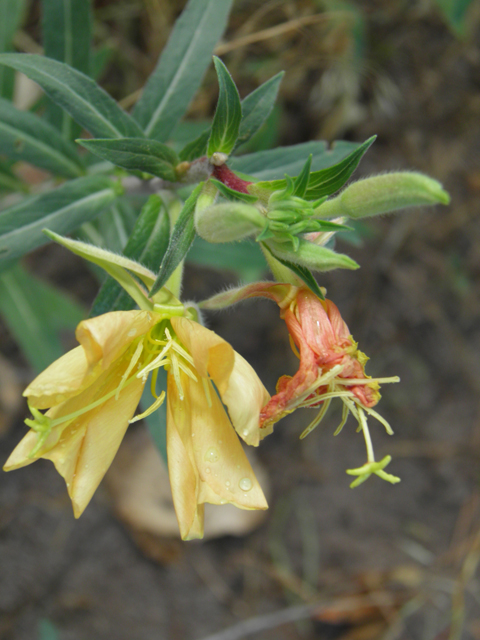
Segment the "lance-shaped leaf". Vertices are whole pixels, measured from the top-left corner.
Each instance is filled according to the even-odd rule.
[[[0,311],[9,328],[34,369],[40,372],[63,354],[64,349],[58,332],[66,328],[73,330],[85,315],[81,307],[59,290],[40,280],[17,264],[0,275]]]
[[[163,141],[168,139],[173,128],[183,115],[201,83],[204,74],[211,60],[212,53],[225,28],[233,0],[189,0],[181,16],[177,21],[166,46],[153,73],[148,80],[143,92],[133,112],[134,117],[140,124],[148,137]]]
[[[268,80],[243,99],[241,103],[242,111],[242,118],[235,147],[245,143],[257,132],[271,113],[277,97],[280,84],[285,73],[282,71]]]
[[[25,4],[25,0],[0,0],[0,53],[9,52],[12,48],[12,42],[14,34],[19,26],[24,13]],[[14,73],[12,69],[0,66],[0,96],[9,99],[13,97],[14,77]]]
[[[315,200],[332,194],[339,190],[348,180],[358,165],[361,159],[376,138],[376,136],[372,136],[338,164],[326,169],[311,173],[310,178],[305,196],[307,200]]]
[[[175,170],[178,160],[175,152],[164,144],[154,140],[149,140],[138,138],[97,139],[87,140],[81,139],[77,141],[87,149],[101,158],[130,171],[142,171],[169,181],[175,182],[177,178]]]
[[[13,173],[11,169],[10,164],[5,162],[0,161],[0,189],[5,189],[9,191],[13,191],[28,192],[28,186]]]
[[[19,203],[0,212],[0,263],[16,258],[45,243],[47,239],[42,233],[42,228],[47,227],[63,234],[70,232],[85,222],[94,218],[116,199],[118,187],[110,179],[100,176],[89,176],[70,181],[56,189],[47,193],[23,200]]]
[[[88,75],[91,71],[91,62],[90,58],[91,46],[91,13],[90,0],[42,0],[42,25],[44,52],[46,57],[62,62]],[[80,134],[80,127],[74,123],[69,115],[56,104],[48,100],[46,112],[47,118],[51,124],[59,129],[65,139],[72,140]]]
[[[329,149],[325,141],[311,141],[304,143],[262,151],[231,158],[228,165],[235,171],[254,176],[258,181],[283,179],[286,173],[290,176],[298,176],[301,171],[307,157],[312,153],[312,163],[311,170],[315,171],[335,165],[360,146],[357,142],[335,141]]]
[[[152,195],[147,201],[140,214],[129,238],[122,252],[125,257],[133,259],[155,272],[164,255],[168,245],[170,226],[169,217],[162,200],[158,195]],[[109,278],[102,286],[94,302],[90,315],[95,316],[114,310],[126,310],[134,308],[135,302],[122,288],[115,280]]]
[[[284,73],[281,72],[260,86],[242,100],[241,104],[242,112],[242,119],[240,124],[239,133],[235,148],[249,140],[258,130],[262,125],[270,113],[274,105],[280,83]],[[180,151],[179,156],[180,160],[185,161],[191,161],[204,155],[207,153],[207,147],[211,131],[211,127],[201,133],[197,138],[190,142]]]
[[[214,62],[217,74],[219,86],[219,96],[207,149],[207,154],[210,158],[215,152],[221,153],[230,154],[234,147],[238,136],[240,124],[242,117],[242,108],[237,88],[229,72],[221,60],[214,56]]]
[[[135,121],[99,86],[89,77],[63,63],[41,56],[33,54],[18,54],[8,53],[0,55],[0,65],[6,65],[20,71],[40,85],[53,101],[67,111],[75,121],[97,138],[143,137],[143,132]]]
[[[69,178],[77,177],[83,173],[82,165],[75,147],[63,139],[57,130],[43,120],[29,112],[20,111],[7,100],[0,99],[0,148],[3,153],[14,160],[22,160],[61,176]]]
[[[375,140],[376,136],[373,136],[356,148],[339,162],[327,168],[311,172],[304,198],[308,200],[316,200],[334,193],[340,189],[347,181],[355,170],[364,154]],[[264,181],[257,182],[254,186],[258,189],[268,189],[274,191],[286,188],[287,183],[285,179],[282,180]]]
[[[290,262],[299,266],[316,271],[327,271],[338,268],[355,269],[360,268],[356,262],[346,255],[337,253],[323,246],[320,246],[306,240],[299,238],[299,245],[296,251],[292,251],[290,243],[279,242],[273,239],[269,239],[265,243],[270,251],[278,260]]]
[[[194,214],[196,202],[204,184],[202,181],[194,190],[185,203],[172,231],[167,249],[164,256],[156,279],[150,291],[150,296],[152,296],[163,287],[175,270],[185,257],[192,244],[195,237]]]
[[[310,154],[301,172],[294,182],[294,188],[293,195],[302,198],[304,197],[310,178],[310,172],[312,160],[312,154]]]

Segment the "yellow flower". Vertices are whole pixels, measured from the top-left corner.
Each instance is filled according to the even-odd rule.
[[[164,391],[146,412],[133,418],[148,376],[152,373],[152,392],[154,396],[159,366],[168,370],[167,445],[172,492],[182,538],[187,539],[203,536],[203,503],[208,502],[215,504],[231,503],[244,509],[267,509],[266,500],[231,424],[247,443],[257,445],[261,436],[258,423],[260,409],[269,399],[269,395],[249,364],[223,339],[191,319],[158,312],[154,309],[112,312],[81,322],[75,334],[80,345],[53,363],[24,390],[34,418],[25,422],[32,428],[11,454],[4,468],[8,471],[25,466],[40,458],[50,459],[66,482],[76,518],[84,511],[115,456],[129,424],[153,412],[164,401]],[[191,311],[182,306],[174,312],[193,315]],[[221,402],[228,408],[229,418]]]

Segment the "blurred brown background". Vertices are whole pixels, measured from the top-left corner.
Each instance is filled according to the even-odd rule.
[[[297,438],[311,417],[298,413],[284,420],[256,452],[271,485],[270,510],[255,531],[246,536],[224,536],[201,543],[181,543],[174,539],[168,483],[141,428],[131,432],[110,476],[78,523],[73,518],[63,482],[45,460],[0,478],[0,638],[8,640],[54,639],[201,640],[220,630],[269,613],[253,634],[226,632],[215,640],[251,637],[257,640],[476,640],[480,639],[480,503],[479,480],[480,436],[480,216],[480,3],[425,0],[376,0],[357,2],[301,0],[260,2],[237,0],[224,39],[217,48],[244,95],[277,72],[286,69],[278,106],[256,148],[316,139],[362,141],[376,132],[378,139],[357,170],[356,177],[405,168],[422,171],[442,182],[453,198],[451,206],[411,211],[359,224],[352,245],[340,240],[338,246],[362,264],[358,272],[333,272],[320,279],[341,311],[359,345],[371,358],[366,372],[374,376],[401,375],[401,384],[384,388],[379,409],[396,430],[393,439],[372,421],[371,428],[378,457],[392,453],[391,471],[403,479],[393,487],[374,478],[353,491],[344,470],[364,463],[364,445],[351,420],[340,436],[332,438],[339,414],[334,411],[306,441]],[[102,85],[129,109],[153,66],[184,3],[164,0],[97,0],[95,6],[95,43],[109,50]],[[228,340],[252,363],[271,392],[280,374],[293,372],[297,364],[275,306],[265,301],[238,307],[233,312],[208,318],[209,326]],[[0,459],[2,463],[23,432],[26,407],[16,403],[22,387],[32,375],[6,328],[1,325]],[[88,308],[98,285],[81,261],[50,245],[29,256],[26,262],[46,279],[68,289]],[[235,281],[235,276],[193,267],[187,271],[186,296],[198,300]],[[210,117],[216,105],[216,80],[211,68],[189,114],[193,121]],[[15,42],[20,51],[37,52],[40,44],[39,5],[33,1],[25,26]],[[307,612],[295,609],[300,620],[280,625],[284,612],[305,604],[319,605]],[[252,522],[217,527],[239,533]],[[124,478],[133,495],[126,500]]]

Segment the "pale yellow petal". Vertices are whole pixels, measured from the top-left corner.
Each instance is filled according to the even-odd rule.
[[[182,317],[175,317],[170,320],[174,330],[183,345],[193,358],[195,367],[201,377],[206,378],[209,373],[219,388],[226,386],[234,364],[234,350],[228,343],[219,336],[198,323]]]
[[[28,465],[36,461],[38,457],[32,458],[28,457],[37,442],[37,435],[34,431],[30,430],[18,444],[10,455],[3,468],[4,471],[11,471]]]
[[[233,370],[228,380],[228,385],[224,392],[219,389],[222,400],[228,408],[230,419],[240,437],[249,445],[258,446],[260,440],[273,431],[273,425],[267,428],[260,429],[259,424],[260,410],[270,400],[270,396],[250,364],[236,351]]]
[[[129,425],[128,421],[133,415],[142,395],[143,387],[142,381],[136,379],[123,389],[118,398],[112,397],[99,407],[83,415],[64,431],[57,445],[42,457],[53,461],[57,470],[65,479],[73,506],[75,517],[79,517],[85,509],[113,460]],[[72,464],[74,458],[76,463]]]
[[[203,506],[199,508],[197,497],[199,484],[198,472],[195,468],[191,440],[190,417],[186,410],[185,400],[180,400],[173,376],[169,374],[168,379],[167,404],[167,441],[168,467],[173,501],[182,539],[203,538]]]
[[[88,369],[88,365],[84,350],[80,345],[55,361],[33,380],[24,391],[23,395],[28,398],[31,405],[40,409],[44,409],[60,403],[78,393],[84,384]]]
[[[108,369],[113,362],[120,357],[135,339],[147,333],[157,320],[156,315],[146,311],[133,310],[129,311],[119,311],[107,313],[81,322],[77,328],[76,335],[77,339],[84,349],[88,363],[91,367],[100,362],[103,369]]]
[[[195,465],[200,481],[197,498],[198,503],[208,502],[215,504],[231,503],[238,507],[248,509],[264,509],[268,506],[262,490],[247,459],[242,446],[210,381],[206,383],[209,388],[209,399],[207,397],[203,383],[184,376],[181,382],[184,386],[185,398],[181,412],[190,418],[184,419],[184,429],[178,432],[187,449],[191,445]]]

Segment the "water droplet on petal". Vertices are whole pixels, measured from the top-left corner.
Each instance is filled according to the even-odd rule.
[[[59,460],[60,464],[64,464],[65,463],[65,459],[63,458],[62,458]]]
[[[128,331],[127,336],[131,337],[136,335],[137,331],[135,328],[132,328],[132,329]]]
[[[231,485],[230,481],[227,480],[225,483],[225,485],[227,488],[230,487],[230,483]]]
[[[243,437],[247,437],[249,435],[249,431],[245,429],[242,433]]]
[[[210,468],[207,467],[205,470],[208,475],[211,471]]]
[[[220,457],[218,450],[214,447],[210,447],[206,452],[204,458],[206,462],[214,463],[218,461]]]
[[[252,487],[253,485],[251,479],[247,477],[243,477],[239,482],[239,486],[242,491],[249,491]]]

